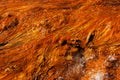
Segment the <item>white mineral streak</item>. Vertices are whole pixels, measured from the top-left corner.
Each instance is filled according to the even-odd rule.
[[[104,80],[104,77],[105,73],[98,71],[98,72],[92,75],[89,79],[90,80]]]

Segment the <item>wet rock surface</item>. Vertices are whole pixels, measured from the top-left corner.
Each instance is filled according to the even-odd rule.
[[[116,0],[34,0],[1,0],[0,3],[0,80],[120,80],[120,23],[120,1]]]

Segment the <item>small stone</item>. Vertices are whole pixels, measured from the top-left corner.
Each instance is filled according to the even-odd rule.
[[[68,55],[66,58],[66,60],[72,60],[72,56]]]

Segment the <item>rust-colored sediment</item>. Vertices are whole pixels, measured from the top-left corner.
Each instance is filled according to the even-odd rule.
[[[120,0],[1,0],[0,3],[0,80],[120,80]]]

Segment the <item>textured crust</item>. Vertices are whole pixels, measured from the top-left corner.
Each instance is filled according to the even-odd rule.
[[[120,80],[120,35],[120,1],[118,0],[34,0],[1,0],[0,5],[0,80]]]

